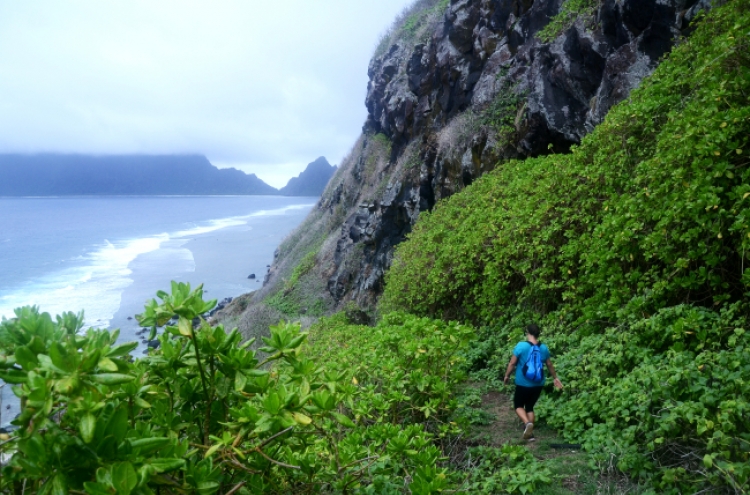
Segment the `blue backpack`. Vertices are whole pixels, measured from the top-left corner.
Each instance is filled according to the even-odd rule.
[[[539,345],[531,345],[531,349],[529,352],[528,358],[522,369],[523,376],[528,380],[532,382],[541,382],[544,378],[542,363],[541,352]]]

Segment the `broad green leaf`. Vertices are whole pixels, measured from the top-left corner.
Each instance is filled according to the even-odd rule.
[[[198,483],[197,492],[201,495],[211,495],[215,493],[220,488],[220,484],[216,482],[212,481],[203,481]]]
[[[160,473],[171,471],[180,468],[185,465],[185,460],[181,459],[159,458],[148,459],[147,464],[153,466],[156,471]]]
[[[90,495],[112,495],[113,493],[108,486],[102,483],[95,482],[84,482],[84,488],[86,492]]]
[[[14,384],[18,384],[25,383],[27,378],[27,372],[22,370],[12,369],[5,370],[0,370],[0,378],[7,383]]]
[[[15,355],[16,361],[20,366],[26,370],[36,368],[39,364],[37,357],[27,346],[20,346],[15,349]]]
[[[112,360],[107,357],[104,357],[99,360],[98,365],[99,368],[105,371],[114,372],[118,372],[118,367]]]
[[[353,428],[357,427],[356,426],[349,417],[346,416],[342,414],[333,412],[332,414],[337,421],[342,425],[346,427]]]
[[[191,336],[193,332],[192,327],[192,322],[181,316],[178,322],[178,330],[180,334],[187,337]]]
[[[223,443],[217,443],[212,446],[208,449],[204,455],[204,458],[207,458],[214,454],[217,450],[224,446]]]
[[[247,382],[247,378],[243,373],[238,371],[235,376],[234,387],[235,391],[243,391]]]
[[[297,412],[292,414],[296,422],[303,425],[308,425],[312,423],[312,419],[308,416],[304,414]]]
[[[116,442],[120,442],[123,441],[129,429],[128,416],[128,412],[124,407],[120,407],[115,411],[106,427],[105,435],[112,435]]]
[[[112,483],[116,490],[118,495],[129,495],[137,485],[138,481],[137,475],[131,463],[126,461],[115,464],[112,468]]]
[[[124,356],[128,354],[138,346],[138,342],[127,342],[129,343],[124,343],[111,348],[109,352],[107,353],[107,357],[115,357]]]
[[[50,344],[49,351],[49,356],[55,366],[60,369],[66,372],[71,372],[75,370],[77,366],[76,359],[68,353],[67,349],[63,345],[58,342],[54,342]]]
[[[106,385],[116,385],[120,384],[127,383],[135,379],[135,377],[131,375],[122,374],[118,373],[100,373],[98,374],[89,375],[90,379],[99,383]]]
[[[64,475],[62,473],[58,473],[53,477],[51,484],[51,488],[49,492],[52,495],[68,495],[68,492],[66,484]]]
[[[263,402],[263,406],[269,413],[273,415],[278,414],[281,408],[281,399],[276,391],[270,391],[266,397]]]
[[[152,438],[142,438],[130,441],[131,446],[135,452],[144,455],[159,449],[169,444],[170,442],[169,438],[159,437],[154,437]]]
[[[81,418],[79,425],[79,429],[82,438],[85,443],[89,443],[93,440],[96,428],[96,420],[95,416],[91,413],[85,413]]]

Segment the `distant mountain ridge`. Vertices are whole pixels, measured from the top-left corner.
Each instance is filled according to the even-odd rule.
[[[254,174],[248,174],[235,169],[219,169],[212,165],[204,155],[119,155],[103,156],[68,154],[1,154],[0,159],[0,196],[110,195],[270,195],[279,194],[277,189],[265,183]]]
[[[308,164],[305,170],[297,177],[290,179],[287,184],[279,190],[280,194],[287,196],[320,196],[323,192],[330,179],[338,168],[329,164],[325,157],[321,156],[314,161]]]

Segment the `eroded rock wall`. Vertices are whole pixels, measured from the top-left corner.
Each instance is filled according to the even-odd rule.
[[[687,33],[688,23],[700,9],[708,8],[707,0],[604,0],[587,15],[579,15],[548,41],[541,40],[540,32],[561,9],[562,0],[451,0],[447,10],[420,40],[398,39],[370,62],[366,104],[369,114],[363,129],[363,135],[320,201],[318,210],[341,219],[341,228],[332,233],[325,272],[329,296],[339,304],[353,299],[366,306],[375,302],[383,287],[383,275],[391,263],[394,247],[405,238],[421,211],[430,210],[439,199],[452,195],[508,159],[565,151],[598,125],[612,106],[621,101],[652,71],[677,40]],[[513,102],[500,130],[486,117],[500,97]],[[375,139],[390,141],[388,150],[367,145]]]

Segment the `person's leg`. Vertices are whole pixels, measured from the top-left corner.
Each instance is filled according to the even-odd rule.
[[[528,419],[524,428],[524,433],[523,438],[529,440],[533,439],[533,430],[535,419],[534,407],[541,394],[542,388],[540,385],[539,387],[530,387],[526,390],[525,405],[525,414]]]
[[[534,407],[540,397],[542,390],[542,385],[537,387],[528,387],[526,393],[524,402],[525,410],[527,416],[530,422],[535,422],[535,418]]]
[[[517,415],[521,420],[525,424],[529,422],[525,407],[526,403],[527,387],[516,385],[514,393],[514,407]]]
[[[515,409],[517,415],[524,424],[526,424],[530,422],[533,422],[533,420],[529,419],[528,415],[523,407],[520,407]]]
[[[527,387],[516,385],[516,388],[514,396],[514,405],[517,415],[524,424],[524,429],[523,438],[528,439],[532,435],[533,427],[533,422],[530,421],[527,411],[529,407],[532,389]]]

